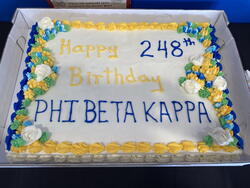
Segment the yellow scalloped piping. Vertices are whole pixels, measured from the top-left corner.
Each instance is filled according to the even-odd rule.
[[[117,30],[122,31],[144,30],[177,30],[178,26],[185,24],[186,23],[175,23],[177,22],[169,23],[162,23],[154,22],[150,23],[144,22],[129,22],[131,23],[124,22],[116,23],[112,22],[110,23],[106,23],[102,22],[94,23],[90,21],[86,22],[82,22],[79,20],[72,21],[64,20],[61,23],[70,25],[72,28],[81,29],[79,28],[89,29],[102,30],[113,31]],[[205,28],[209,25],[208,21],[203,23],[198,23],[201,27]],[[209,46],[211,42],[210,40],[206,40],[202,43],[205,47]],[[206,35],[206,31],[204,28],[203,34]],[[53,20],[54,22],[57,20]]]
[[[152,144],[148,142],[128,142],[121,144],[116,143],[118,142],[112,142],[105,145],[101,143],[86,144],[82,142],[76,143],[66,142],[62,142],[58,143],[49,139],[48,141],[43,144],[37,141],[27,146],[17,147],[12,146],[11,149],[12,152],[20,153],[24,152],[33,153],[43,152],[48,154],[55,153],[72,153],[77,155],[88,154],[86,153],[93,154],[98,154],[104,152],[110,153],[112,154],[120,152],[127,153],[150,153],[148,152],[159,154],[169,153],[174,154],[184,151],[185,152],[195,151],[196,150],[201,153],[205,153],[209,151],[217,152],[220,151],[229,152],[233,152],[240,149],[234,146],[224,146],[214,145],[210,147],[203,142],[194,143],[194,142],[186,140],[179,143],[173,142],[167,144],[163,143],[158,143]]]

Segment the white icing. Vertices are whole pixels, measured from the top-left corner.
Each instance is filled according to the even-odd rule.
[[[192,79],[187,79],[189,80],[185,80],[182,84],[183,89],[184,88],[187,93],[192,94],[199,93],[197,92],[201,89],[201,85],[196,81]]]
[[[42,135],[42,133],[41,129],[34,126],[27,126],[29,127],[25,127],[22,131],[22,137],[24,141],[25,139],[26,145],[28,145],[34,142],[39,139]]]
[[[169,43],[174,40],[182,41],[188,36],[185,34],[179,34],[175,31],[149,31],[151,30],[122,32],[116,31],[104,31],[76,29],[72,28],[71,32],[60,33],[52,40],[48,42],[47,47],[51,49],[56,60],[56,65],[60,63],[60,69],[58,78],[55,86],[51,87],[46,94],[37,98],[46,100],[48,105],[47,110],[43,113],[37,114],[37,122],[47,128],[51,135],[51,139],[60,142],[64,141],[94,143],[99,142],[106,144],[114,141],[121,143],[131,141],[157,143],[155,142],[167,143],[175,141],[180,142],[184,140],[190,140],[196,142],[202,140],[206,126],[210,124],[205,116],[202,116],[202,123],[199,123],[198,108],[198,101],[204,102],[212,123],[219,126],[218,118],[212,105],[207,99],[203,99],[196,95],[188,95],[178,84],[178,79],[185,74],[184,67],[187,62],[189,57],[204,53],[205,49],[198,41],[194,45],[186,47],[182,44],[183,56],[174,58],[171,54],[172,48]],[[90,72],[103,75],[103,71],[107,66],[114,72],[114,68],[124,75],[128,75],[130,66],[132,69],[137,80],[139,75],[145,74],[150,77],[160,75],[165,92],[159,93],[150,92],[153,89],[159,88],[157,84],[152,82],[144,83],[137,82],[132,84],[116,84],[113,74],[110,77],[111,83],[106,85],[106,78],[100,79],[100,84],[96,85],[92,79],[92,85],[88,85],[87,80],[88,80],[87,73]],[[83,53],[74,53],[68,54],[66,47],[64,55],[60,55],[60,49],[61,39],[65,39],[65,43],[70,38],[72,48],[77,45],[97,45],[101,44],[106,46],[115,45],[118,47],[118,59],[109,59],[107,51],[102,53],[99,59],[96,52],[90,52],[90,57],[86,59],[86,51]],[[102,120],[108,119],[109,123],[98,123],[98,117],[94,123],[88,123],[84,122],[85,103],[84,102],[85,98],[93,101],[104,100],[109,101],[101,107],[107,112],[102,114]],[[132,101],[137,122],[134,124],[132,116],[127,116],[126,124],[124,122],[126,103],[121,104],[119,108],[120,122],[117,124],[115,105],[108,102],[113,101]],[[53,99],[53,108],[58,110],[60,99],[62,102],[61,121],[69,119],[69,103],[65,103],[64,100],[74,99],[80,102],[74,104],[72,118],[76,122],[57,122],[59,111],[53,111],[52,123],[50,119],[51,99]],[[185,101],[189,100],[195,103],[195,111],[190,111],[191,123],[188,122],[186,110],[178,112],[179,121],[177,122],[175,118],[175,114],[172,103],[173,100],[180,101],[184,110],[186,108]],[[70,66],[80,67],[82,72],[83,81],[80,86],[69,87],[70,77]],[[167,117],[163,115],[163,122],[159,122],[160,101],[165,101],[172,119],[172,123],[170,123]],[[145,100],[148,108],[152,102],[156,102],[149,113],[158,119],[158,123],[149,118],[149,121],[145,121],[143,102]],[[140,57],[140,53],[148,46],[139,44],[145,40],[151,40],[151,48],[147,53],[154,55],[154,58],[148,57]],[[158,51],[158,40],[167,40],[168,56],[166,59],[164,51]],[[34,100],[28,108],[31,116],[34,120],[37,104]],[[44,103],[40,102],[39,110],[45,109]],[[95,107],[98,108],[97,102]]]
[[[45,30],[46,29],[51,29],[55,26],[54,25],[51,19],[52,18],[47,17],[42,18],[39,22],[38,20],[38,25],[41,29]]]
[[[214,81],[213,86],[219,89],[220,90],[225,90],[227,87],[227,81],[221,76],[217,76]]]
[[[35,74],[37,75],[36,79],[38,82],[41,81],[52,73],[52,71],[50,67],[51,66],[49,66],[45,64],[39,64],[41,65],[37,65],[35,69]]]
[[[189,58],[189,62],[192,62],[194,65],[201,66],[203,62],[204,58],[202,55],[197,55],[199,56],[196,55],[194,56],[190,56]]]
[[[211,134],[211,135],[218,145],[224,146],[229,144],[229,143],[233,141],[233,139],[229,131],[230,130],[224,130],[224,129],[220,127],[217,127],[213,129],[210,134]]]

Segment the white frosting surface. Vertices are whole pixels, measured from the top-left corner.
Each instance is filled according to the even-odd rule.
[[[204,48],[198,41],[194,39],[196,45],[187,46],[182,42],[184,38],[189,38],[184,34],[179,34],[175,31],[151,31],[147,30],[143,31],[115,31],[111,32],[107,31],[88,30],[80,29],[73,29],[69,32],[63,33],[59,33],[54,40],[48,42],[47,47],[51,49],[55,58],[56,63],[59,67],[59,75],[55,86],[51,87],[47,93],[36,99],[42,99],[46,101],[48,106],[45,112],[37,114],[37,119],[36,124],[40,124],[51,133],[51,139],[58,141],[84,142],[89,143],[97,142],[108,143],[114,141],[121,143],[129,141],[145,141],[153,143],[162,142],[166,143],[175,141],[179,142],[183,140],[200,141],[207,134],[206,129],[208,126],[213,127],[220,126],[214,109],[210,102],[206,99],[202,99],[196,94],[187,94],[183,88],[179,86],[178,79],[185,74],[184,66],[188,63],[189,57],[204,53]],[[108,59],[109,52],[101,52],[101,57],[97,57],[97,51],[90,52],[90,57],[86,58],[86,48],[83,53],[60,54],[61,39],[65,39],[65,43],[70,38],[72,48],[77,45],[91,45],[118,46],[118,58]],[[152,92],[150,90],[159,89],[159,85],[155,82],[138,82],[130,84],[126,83],[122,84],[116,84],[114,74],[115,67],[120,74],[128,75],[131,68],[136,79],[141,75],[145,74],[150,78],[160,76],[164,92]],[[84,102],[87,99],[94,101],[97,109],[98,107],[98,100],[106,100],[108,103],[102,103],[101,108],[107,112],[101,114],[103,120],[108,120],[108,123],[98,123],[98,111],[96,120],[92,123],[85,123],[85,110],[86,106]],[[54,108],[58,108],[60,100],[74,100],[79,100],[79,102],[74,104],[72,117],[75,121],[74,123],[61,121],[69,118],[69,103],[62,102],[62,109],[60,118],[60,122],[57,122],[58,116],[58,112],[53,112],[53,121],[50,123],[50,118],[51,100],[53,100]],[[82,82],[79,86],[70,86],[70,75],[72,66],[81,68]],[[172,57],[170,42],[174,40],[180,41],[184,56],[178,57]],[[207,117],[203,115],[201,117],[202,123],[199,122],[198,101],[204,102],[207,111],[212,123],[209,123]],[[165,102],[171,117],[172,124],[167,116],[163,116],[162,122],[160,122],[160,104],[161,100]],[[133,117],[128,115],[124,124],[126,101],[131,101],[136,119],[135,124]],[[145,40],[151,41],[151,47],[147,53],[155,55],[152,57],[140,57],[140,55],[147,45],[139,44]],[[155,102],[149,113],[159,121],[157,123],[148,116],[148,121],[145,121],[143,102],[144,100],[148,109],[153,102]],[[92,77],[91,85],[88,84],[87,72],[94,74],[102,74],[104,77],[99,80],[99,84],[94,84],[94,77]],[[176,121],[174,109],[171,101],[179,101],[183,106],[183,110],[178,113],[178,122]],[[167,40],[168,56],[166,59],[164,51],[157,51],[159,40]],[[191,122],[188,122],[187,109],[185,101],[192,101],[195,106],[194,111],[190,111],[190,118]],[[30,118],[35,119],[35,114],[37,107],[37,102],[32,102],[29,108]],[[111,104],[110,101],[124,101],[119,107],[119,124],[117,121],[115,104]],[[113,72],[110,75],[110,84],[107,84],[107,79],[103,72],[107,67]],[[42,112],[45,103],[41,102],[39,108]],[[89,113],[89,118],[94,114]],[[193,106],[189,104],[191,110]],[[128,111],[131,112],[130,107]]]

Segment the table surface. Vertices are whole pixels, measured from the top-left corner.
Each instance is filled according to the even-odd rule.
[[[249,166],[237,167],[202,167],[172,168],[54,168],[48,169],[44,168],[18,169],[0,169],[0,179],[2,187],[44,187],[53,186],[57,187],[65,185],[71,186],[92,187],[102,186],[107,187],[113,186],[126,187],[172,187],[183,187],[187,188],[192,187],[212,188],[217,187],[222,188],[241,187],[239,188],[249,187],[249,183],[250,165]],[[250,24],[245,24],[231,23],[229,27],[236,41],[243,65],[244,69],[250,69],[250,53],[249,49],[250,37]],[[11,28],[12,24],[8,22],[0,22],[0,58],[8,35]]]

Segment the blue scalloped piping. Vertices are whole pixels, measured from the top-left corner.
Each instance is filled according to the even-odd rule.
[[[232,130],[234,135],[233,136],[238,140],[237,145],[240,149],[243,149],[244,147],[244,143],[243,139],[237,134],[240,132],[240,129],[238,125],[234,121],[235,121],[237,117],[236,113],[232,110],[229,114],[231,114],[233,116],[233,126]],[[210,26],[209,26],[212,30],[210,34],[211,38],[211,42],[212,42],[210,46],[215,45],[220,46],[215,42],[217,41],[217,37],[215,35],[216,30],[215,27],[210,24]],[[218,51],[213,51],[213,57],[216,61],[221,59],[221,56]],[[220,71],[224,70],[222,64],[217,62],[216,65],[217,66],[219,67]],[[228,102],[228,106],[232,107],[233,104],[229,98],[226,98]],[[228,94],[229,92],[229,90],[227,89],[223,91],[223,93]]]
[[[27,63],[30,62],[31,58],[32,57],[28,56],[25,59],[26,67],[24,71],[23,72],[23,78],[20,82],[20,90],[17,94],[17,102],[13,103],[14,111],[11,115],[11,122],[13,122],[15,117],[16,117],[16,111],[22,109],[22,101],[24,98],[24,94],[22,89],[24,85],[26,85],[28,80],[26,74],[26,73],[31,72],[31,70],[28,66]],[[30,38],[28,42],[27,55],[30,51],[33,43],[34,44],[35,42],[34,35],[38,34],[37,33],[36,27],[37,29],[37,23],[33,25],[30,34]],[[9,151],[11,149],[11,145],[12,135],[15,134],[16,130],[11,130],[9,125],[7,132],[8,134],[5,139],[6,147],[6,149]]]

